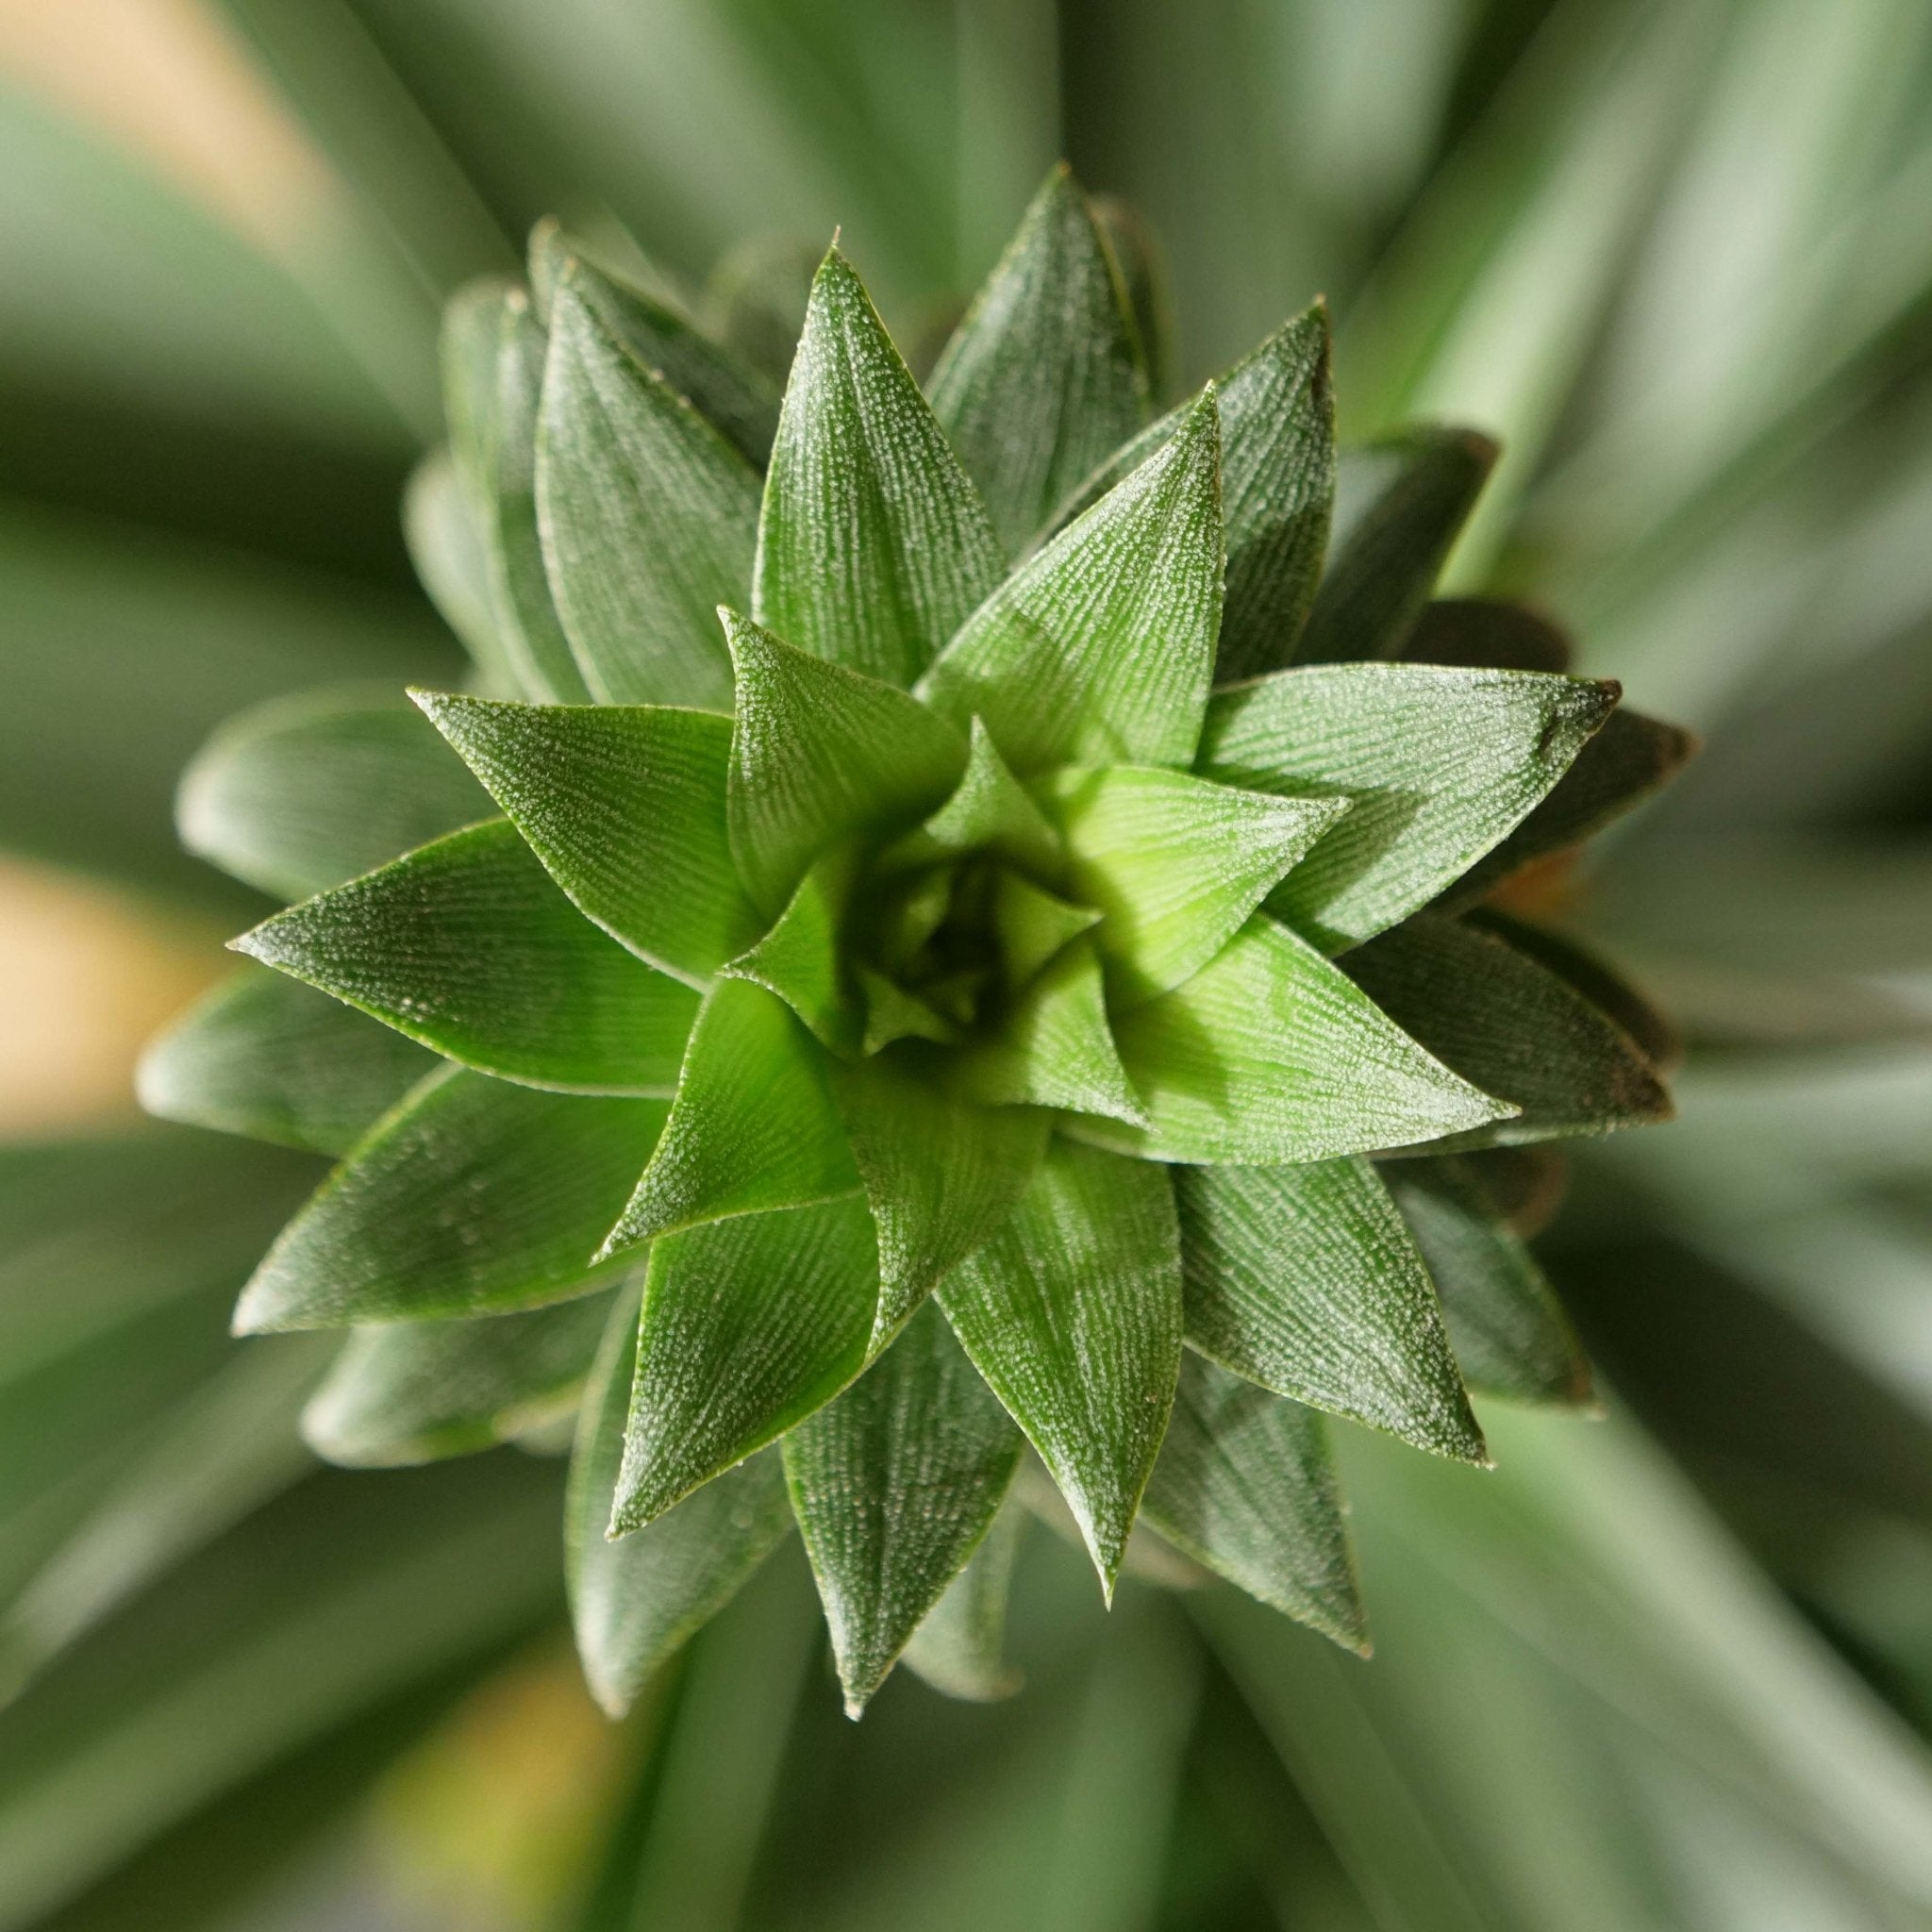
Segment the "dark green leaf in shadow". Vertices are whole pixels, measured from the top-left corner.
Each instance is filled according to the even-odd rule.
[[[1005,859],[1043,880],[1058,878],[1063,856],[1058,833],[1002,759],[982,720],[972,719],[969,762],[952,795],[919,826],[878,856],[881,867],[896,870],[983,852]]]
[[[1020,1689],[1021,1674],[1005,1657],[1007,1613],[1013,1567],[1029,1518],[1027,1510],[1010,1498],[1002,1507],[967,1564],[941,1596],[904,1649],[900,1661],[933,1688],[951,1698],[975,1702],[1000,1701]]]
[[[424,458],[411,475],[404,495],[403,526],[410,559],[435,608],[467,650],[487,688],[508,694],[523,685],[502,641],[493,603],[487,541],[477,514],[464,490],[449,449],[441,447]]]
[[[783,999],[825,1048],[849,1058],[859,1053],[867,1024],[866,1008],[855,975],[848,973],[841,940],[854,887],[855,863],[850,849],[841,849],[823,857],[802,878],[779,919],[753,946],[720,969],[725,976],[752,981]]]
[[[1569,635],[1541,613],[1516,603],[1482,597],[1457,597],[1433,600],[1424,607],[1399,655],[1407,661],[1477,669],[1518,670],[1562,674],[1571,670],[1574,651]]]

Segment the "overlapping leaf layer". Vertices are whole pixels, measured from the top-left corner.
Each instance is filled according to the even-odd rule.
[[[783,406],[726,351],[541,229],[530,280],[459,297],[446,337],[452,445],[434,459],[463,538],[424,568],[478,645],[476,691],[414,693],[425,722],[356,695],[237,720],[203,756],[183,794],[192,842],[245,876],[314,892],[236,942],[261,963],[157,1044],[144,1090],[158,1111],[343,1154],[248,1287],[242,1328],[356,1327],[308,1417],[316,1446],[343,1462],[408,1461],[577,1423],[568,1561],[589,1677],[612,1708],[798,1524],[855,1714],[900,1657],[948,1690],[997,1686],[982,1543],[1029,1455],[1051,1474],[1110,1592],[1137,1528],[1351,1647],[1367,1643],[1323,1412],[1479,1464],[1468,1385],[1548,1403],[1587,1400],[1588,1373],[1506,1211],[1502,1148],[1660,1117],[1657,1028],[1627,988],[1473,903],[1655,784],[1654,762],[1594,754],[1617,691],[1553,669],[1549,636],[1491,607],[1428,606],[1435,573],[1490,460],[1480,438],[1437,430],[1336,458],[1322,309],[1293,320],[1219,383],[1156,422],[1144,344],[1103,227],[1064,171],[1051,179],[923,392],[837,250],[820,269]],[[427,842],[372,852],[377,824]]]

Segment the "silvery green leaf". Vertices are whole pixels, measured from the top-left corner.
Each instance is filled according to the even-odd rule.
[[[1296,796],[1347,796],[1352,808],[1270,898],[1269,908],[1334,953],[1358,942],[1417,909],[1499,842],[1555,786],[1617,701],[1615,685],[1530,673],[1401,665],[1309,666],[1282,672],[1213,695],[1197,768],[1222,783]]]
[[[840,940],[854,885],[854,860],[849,849],[837,849],[817,861],[801,880],[781,916],[752,947],[720,970],[726,976],[752,981],[783,999],[826,1049],[849,1057],[858,1054],[867,1027],[866,1012],[856,975],[849,974]]]
[[[627,1431],[610,1522],[617,1536],[645,1526],[691,1491],[786,1432],[839,1392],[863,1367],[880,1289],[871,1212],[856,1191],[850,1196],[798,1208],[744,1214],[663,1237],[652,1245],[644,1290]]]
[[[1022,1675],[1004,1657],[1004,1641],[1011,1572],[1029,1518],[1025,1509],[1010,1498],[1001,1508],[969,1561],[936,1603],[906,1646],[900,1660],[911,1671],[947,1697],[974,1702],[999,1701],[1017,1692]]]
[[[1120,273],[1084,194],[1063,163],[1053,172],[1029,207],[1013,240],[946,347],[928,385],[933,410],[982,493],[997,535],[1009,553],[1019,554],[1070,491],[1142,425],[1149,411],[1149,386],[1139,336]]]
[[[1479,1391],[1524,1401],[1586,1407],[1592,1399],[1590,1367],[1548,1281],[1525,1244],[1502,1217],[1470,1157],[1420,1157],[1385,1163],[1384,1176],[1435,1280],[1455,1355],[1467,1384]]]
[[[1222,434],[1222,490],[1227,567],[1215,675],[1219,683],[1278,669],[1292,660],[1322,570],[1335,482],[1334,412],[1329,375],[1329,324],[1321,303],[1285,324],[1215,383]],[[1173,436],[1186,412],[1177,408],[1126,445],[1079,493],[1081,507]]]
[[[714,624],[717,605],[742,597],[755,548],[759,485],[756,470],[691,404],[633,357],[599,318],[572,268],[556,289],[537,457],[539,513],[552,592],[591,694],[600,702],[670,704],[729,710],[731,673]]]
[[[1497,445],[1474,430],[1428,425],[1402,431],[1379,441],[1342,451],[1337,465],[1333,522],[1326,564],[1295,656],[1304,661],[1321,662],[1394,657],[1400,650],[1434,587],[1436,576],[1498,457]]]
[[[658,1666],[733,1596],[793,1526],[777,1451],[758,1455],[719,1475],[650,1525],[612,1541],[607,1536],[623,1453],[637,1349],[637,1292],[628,1288],[619,1293],[585,1389],[565,1507],[565,1568],[578,1654],[592,1694],[608,1716],[623,1716]]]
[[[505,691],[519,690],[520,682],[498,629],[489,574],[490,562],[480,520],[458,478],[450,451],[444,446],[425,456],[411,474],[404,497],[403,526],[410,561],[436,608],[462,643],[490,688]]]
[[[1369,1651],[1366,1621],[1324,1419],[1315,1410],[1269,1392],[1191,1354],[1184,1356],[1171,1422],[1141,1507],[1147,1522],[1184,1552],[1259,1600],[1363,1655]]]
[[[591,1291],[591,1260],[651,1153],[669,1109],[659,1101],[555,1094],[455,1068],[433,1074],[366,1137],[284,1229],[246,1287],[235,1315],[237,1332],[248,1333],[395,1320],[435,1319],[538,1307]]]
[[[1582,842],[1662,789],[1698,749],[1695,734],[1620,707],[1583,747],[1558,782],[1521,823],[1444,894],[1443,906],[1453,909],[1474,902],[1533,859]]]
[[[345,1466],[376,1467],[412,1464],[479,1451],[571,1414],[611,1315],[612,1294],[607,1291],[532,1310],[437,1321],[407,1321],[354,1328],[302,1412],[302,1437],[324,1459]]]
[[[984,1108],[944,1093],[929,1069],[902,1053],[831,1067],[832,1088],[876,1224],[881,1277],[879,1304],[870,1347],[879,1349],[934,1285],[991,1236],[1026,1190],[1046,1146],[1050,1117],[1045,1111],[1012,1106]]]
[[[858,1716],[924,1618],[965,1564],[991,1524],[1012,1478],[1024,1441],[937,1309],[928,1304],[916,1311],[889,1347],[854,1384],[791,1431],[782,1445],[788,1483],[824,1609],[849,1716]]]
[[[936,1293],[972,1360],[1037,1448],[1072,1508],[1109,1596],[1166,1424],[1179,1368],[1182,1319],[1179,1236],[1169,1176],[1158,1167],[1056,1140],[1024,1199],[995,1235],[946,1277]]]
[[[1224,577],[1218,415],[1211,388],[1188,412],[1173,438],[1008,577],[952,639],[921,683],[921,694],[962,726],[978,714],[1012,770],[1026,778],[1048,765],[1072,762],[1187,765],[1193,756],[1211,675]]]
[[[1120,1017],[1114,1030],[1123,1062],[1151,1123],[1144,1131],[1086,1116],[1069,1129],[1107,1145],[1165,1160],[1252,1164],[1314,1160],[1432,1139],[1505,1118],[1512,1109],[1474,1087],[1402,1031],[1345,974],[1284,927],[1257,913],[1215,959],[1179,988]]]
[[[633,358],[685,398],[754,465],[763,468],[777,421],[777,392],[760,373],[698,330],[660,300],[591,261],[554,220],[539,222],[530,238],[531,281],[553,291],[567,277],[607,331]]]
[[[1348,956],[1348,973],[1392,1019],[1457,1072],[1514,1105],[1515,1114],[1476,1130],[1481,1137],[1459,1144],[1505,1144],[1591,1133],[1669,1119],[1672,1102],[1648,1062],[1624,1031],[1562,979],[1492,933],[1437,914],[1419,915]]]
[[[908,686],[1000,580],[1004,562],[985,508],[848,261],[834,248],[817,272],[774,444],[758,535],[752,616],[802,649],[893,685]]]
[[[1483,597],[1453,597],[1434,600],[1425,605],[1399,654],[1407,661],[1479,669],[1537,671],[1555,675],[1570,672],[1574,648],[1568,634],[1541,613],[1516,603]]]
[[[827,1058],[781,999],[749,980],[720,979],[707,995],[692,1033],[662,1139],[604,1247],[611,1255],[671,1231],[724,1217],[797,1207],[858,1190],[860,1181],[827,1085]]]
[[[801,651],[728,610],[723,614],[738,680],[738,708],[731,751],[728,815],[731,842],[741,874],[768,910],[782,906],[812,859],[836,841],[929,811],[954,791],[968,764],[967,737],[903,691],[873,677]]]
[[[1424,1260],[1375,1171],[1366,1160],[1352,1158],[1268,1167],[1181,1167],[1174,1174],[1181,1228],[1188,1340],[1202,1355],[1279,1395],[1380,1428],[1429,1452],[1481,1463],[1485,1453]]]
[[[968,767],[952,794],[924,823],[881,854],[878,862],[887,869],[909,867],[981,852],[1001,858],[1041,877],[1057,878],[1062,862],[1061,842],[1053,825],[1006,765],[981,719],[972,719]]]
[[[377,871],[280,912],[233,942],[238,950],[331,993],[462,1064],[529,1084],[590,1092],[670,1093],[699,1002],[693,990],[648,967],[577,913],[510,824],[497,819],[440,839]]]
[[[1064,945],[1001,1016],[995,1031],[962,1053],[952,1075],[961,1091],[988,1105],[1062,1108],[1127,1124],[1129,1129],[1144,1124],[1147,1115],[1124,1065],[1108,1021],[1100,962],[1091,941],[1080,937]]]
[[[234,715],[215,732],[183,774],[176,800],[176,829],[188,849],[280,899],[298,899],[339,884],[440,835],[491,815],[489,796],[429,728],[391,692],[343,689],[275,699]]]
[[[1342,799],[1291,799],[1225,786],[1161,768],[1123,765],[1102,770],[1064,767],[1041,779],[1038,789],[1068,848],[1067,884],[1073,897],[1105,915],[1095,936],[1115,1009],[1153,998],[1188,979],[1228,941],[1283,876],[1349,807]]]
[[[148,1044],[140,1063],[136,1086],[142,1108],[158,1116],[331,1155],[341,1154],[439,1062],[427,1050],[333,998],[283,975],[249,964],[220,983]]]
[[[644,959],[675,976],[700,984],[756,937],[758,923],[733,868],[724,821],[732,724],[715,713],[664,707],[537,707],[442,693],[416,692],[415,701],[468,763],[577,908]]]

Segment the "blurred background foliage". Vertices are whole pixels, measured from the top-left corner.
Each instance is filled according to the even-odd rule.
[[[1932,1924],[1932,9],[1915,0],[3,0],[0,70],[0,1927],[316,1927],[1298,1928],[1415,1932],[1914,1927]],[[318,680],[447,678],[459,658],[410,577],[397,525],[403,478],[439,425],[433,336],[441,299],[552,210],[690,294],[842,232],[904,341],[933,339],[1059,153],[1158,232],[1185,381],[1212,374],[1319,289],[1335,306],[1345,433],[1441,415],[1499,432],[1507,450],[1448,580],[1524,595],[1574,625],[1587,667],[1707,735],[1705,757],[1584,874],[1545,877],[1542,901],[1635,963],[1686,1029],[1679,1124],[1584,1150],[1543,1254],[1603,1372],[1604,1422],[1486,1412],[1501,1469],[1484,1477],[1349,1434],[1344,1444],[1378,1656],[1365,1666],[1219,1591],[1178,1597],[1130,1585],[1104,1618],[1076,1559],[1038,1535],[1015,1601],[1020,1701],[963,1707],[896,1679],[857,1729],[838,1716],[801,1563],[774,1563],[615,1730],[591,1716],[560,1633],[556,1464],[517,1451],[379,1475],[317,1470],[292,1432],[313,1351],[225,1340],[228,1299],[316,1164],[134,1119],[127,1075],[138,1039],[218,968],[249,895],[176,850],[169,814],[175,774],[224,714]]]

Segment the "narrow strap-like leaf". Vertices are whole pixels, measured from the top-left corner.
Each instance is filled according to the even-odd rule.
[[[1071,490],[1143,425],[1149,411],[1149,387],[1139,337],[1121,275],[1086,199],[1064,164],[1055,169],[1029,207],[1010,244],[945,349],[928,385],[934,411],[984,496],[995,530],[1008,551],[1017,555]]]
[[[481,518],[458,475],[452,453],[444,446],[425,456],[411,475],[404,495],[403,528],[410,560],[432,603],[471,657],[486,688],[505,694],[524,688],[502,638],[491,583],[489,553]]]
[[[538,452],[537,486],[546,560],[558,607],[592,694],[602,702],[684,705],[729,710],[731,673],[714,625],[716,606],[743,596],[755,549],[759,484],[756,470],[686,399],[634,358],[600,320],[571,270],[556,290]]]
[[[1077,939],[1065,945],[1024,990],[992,1036],[961,1056],[954,1075],[961,1091],[990,1105],[1016,1105],[1068,1109],[1137,1128],[1148,1118],[1122,1059],[1108,1017],[1103,978],[1097,955],[1089,940]]]
[[[826,1058],[784,1003],[760,985],[724,978],[708,994],[692,1033],[663,1138],[604,1248],[613,1254],[675,1229],[724,1217],[800,1206],[858,1190],[860,1181],[827,1085]]]
[[[1188,1341],[1204,1355],[1274,1393],[1380,1428],[1431,1453],[1480,1463],[1485,1453],[1424,1260],[1372,1164],[1354,1158],[1270,1167],[1183,1167],[1174,1173],[1181,1225]]]
[[[1052,764],[1074,762],[1185,765],[1193,758],[1212,669],[1224,578],[1218,416],[1211,389],[1189,411],[1173,438],[1004,582],[949,643],[920,686],[922,693],[962,726],[979,714],[1008,762],[1024,778]]]
[[[1338,467],[1327,563],[1296,655],[1306,662],[1393,657],[1400,651],[1498,455],[1496,444],[1474,430],[1424,425],[1341,454]]]
[[[806,651],[896,685],[908,686],[1000,579],[1004,563],[986,508],[849,263],[834,248],[817,272],[774,444],[758,534],[753,615]]]
[[[662,1101],[558,1095],[453,1069],[433,1074],[358,1146],[285,1228],[245,1289],[234,1319],[238,1332],[337,1326],[358,1322],[439,1318],[542,1306],[593,1289],[592,1257],[655,1144],[668,1111]]]
[[[491,815],[490,798],[449,748],[393,693],[364,690],[315,691],[250,708],[225,722],[187,767],[176,798],[176,829],[188,849],[279,899],[297,900],[357,876],[433,838]]]
[[[1504,1118],[1512,1110],[1453,1072],[1404,1032],[1331,963],[1284,928],[1258,913],[1209,965],[1174,991],[1119,1018],[1114,1030],[1121,1055],[1151,1124],[1144,1132],[1087,1116],[1070,1129],[1108,1145],[1167,1160],[1250,1164],[1316,1160],[1437,1138]]]
[[[158,1116],[326,1154],[341,1155],[439,1063],[433,1054],[329,996],[278,974],[249,964],[220,983],[148,1044],[140,1063],[137,1085],[142,1108]]]
[[[1558,782],[1514,829],[1442,895],[1444,908],[1472,904],[1534,859],[1582,842],[1661,790],[1699,748],[1695,734],[1639,713],[1619,708],[1582,748]]]
[[[858,980],[847,972],[841,935],[854,884],[854,858],[848,848],[828,853],[805,874],[778,920],[745,953],[721,969],[725,975],[757,983],[782,999],[827,1050],[849,1057],[859,1053],[867,1021]]]
[[[793,1429],[782,1445],[788,1483],[824,1609],[849,1716],[858,1717],[914,1632],[985,1535],[1010,1484],[1024,1441],[937,1309],[929,1305],[918,1309],[890,1347],[853,1385]]]
[[[1317,1411],[1266,1391],[1190,1353],[1183,1360],[1173,1415],[1142,1507],[1146,1520],[1181,1550],[1254,1596],[1360,1654],[1368,1652],[1367,1627],[1325,1424]]]
[[[1402,648],[1401,657],[1412,662],[1486,669],[1567,673],[1571,668],[1574,651],[1569,635],[1544,616],[1523,606],[1495,598],[1442,598],[1426,604]]]
[[[1105,915],[1095,936],[1115,1008],[1143,1002],[1178,985],[1208,962],[1242,925],[1267,894],[1348,807],[1341,799],[1291,799],[1233,788],[1161,768],[1119,766],[1101,771],[1062,767],[1039,787],[1069,850],[1067,880],[1074,898]]]
[[[553,219],[539,222],[530,239],[531,282],[554,292],[566,277],[609,335],[638,361],[687,400],[753,464],[761,470],[769,454],[777,419],[778,395],[763,375],[650,294],[588,259]]]
[[[629,1408],[637,1347],[637,1292],[631,1288],[619,1294],[584,1393],[565,1504],[565,1571],[577,1649],[588,1683],[600,1707],[612,1718],[623,1716],[659,1665],[728,1601],[791,1530],[792,1520],[778,1455],[774,1449],[725,1472],[650,1525],[614,1541],[608,1538]]]
[[[472,769],[578,909],[652,965],[699,985],[755,938],[758,922],[733,870],[724,818],[732,724],[713,712],[658,707],[537,707],[420,691],[414,700]]]
[[[967,736],[895,687],[794,648],[728,610],[723,614],[738,682],[738,706],[730,764],[729,829],[739,870],[755,894],[771,912],[782,906],[812,859],[836,841],[918,817],[941,802],[957,787],[968,762]]]
[[[610,1522],[614,1535],[642,1527],[697,1488],[786,1432],[839,1392],[863,1366],[878,1294],[877,1255],[870,1212],[857,1195],[797,1209],[744,1215],[668,1236],[653,1244],[645,1286],[626,1440]]]
[[[1169,1176],[1159,1167],[1055,1141],[1026,1196],[995,1235],[940,1284],[939,1301],[974,1363],[1037,1448],[1072,1508],[1109,1596],[1166,1426],[1179,1368],[1182,1321],[1179,1236]]]
[[[540,701],[582,702],[588,691],[557,613],[543,565],[535,502],[536,435],[546,347],[545,334],[522,288],[491,278],[458,291],[446,311],[442,341],[444,390],[453,459],[482,545],[493,630],[521,694]]]
[[[1616,703],[1616,685],[1543,675],[1407,665],[1340,665],[1294,669],[1216,693],[1209,707],[1198,769],[1224,783],[1298,796],[1346,796],[1352,807],[1271,897],[1269,908],[1332,953],[1359,942],[1419,908],[1504,838],[1555,786]]]
[[[1459,1074],[1517,1107],[1517,1114],[1481,1128],[1466,1144],[1503,1144],[1592,1133],[1668,1119],[1673,1110],[1667,1091],[1630,1038],[1570,985],[1494,934],[1440,915],[1419,915],[1348,957],[1349,974],[1402,1026]]]
[[[919,826],[880,855],[879,864],[889,869],[908,868],[977,853],[999,857],[1046,881],[1058,876],[1063,855],[1058,834],[1001,758],[981,719],[972,719],[969,762],[952,795]]]
[[[1045,1150],[1050,1116],[1041,1109],[976,1106],[941,1091],[931,1069],[902,1054],[831,1068],[832,1087],[876,1224],[881,1273],[880,1301],[870,1347],[881,1348],[932,1287],[992,1234],[1024,1193]]]
[[[1419,1246],[1439,1291],[1448,1333],[1464,1378],[1477,1391],[1517,1400],[1574,1407],[1589,1405],[1592,1398],[1591,1372],[1586,1358],[1546,1277],[1523,1241],[1507,1226],[1469,1157],[1416,1157],[1384,1163],[1384,1176]]]
[[[950,1698],[977,1702],[999,1701],[1019,1690],[1022,1675],[1005,1657],[1004,1641],[1011,1573],[1030,1515],[1010,1494],[965,1567],[939,1599],[901,1653],[904,1664],[933,1688]]]
[[[302,1412],[303,1438],[325,1460],[354,1467],[403,1466],[479,1451],[571,1414],[610,1316],[612,1294],[608,1291],[533,1310],[441,1321],[400,1322],[360,1327],[353,1331]]]
[[[449,1058],[482,1071],[541,1086],[592,1092],[671,1092],[699,1001],[693,990],[652,969],[592,925],[571,905],[512,825],[499,819],[440,839],[374,873],[289,908],[232,942],[237,949],[351,1004]]]

